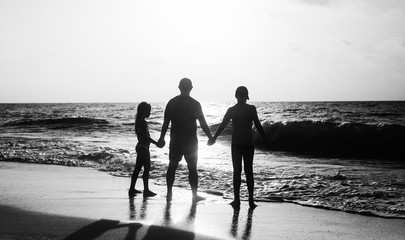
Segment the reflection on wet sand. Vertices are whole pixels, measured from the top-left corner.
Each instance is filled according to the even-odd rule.
[[[194,234],[195,227],[194,223],[196,214],[196,208],[197,204],[195,203],[192,204],[188,213],[186,217],[177,222],[178,223],[173,222],[172,215],[172,202],[167,200],[163,213],[162,226],[166,227],[167,232],[164,234],[160,231],[156,231],[157,226],[152,225],[149,229],[147,234],[144,239],[178,239],[191,240],[195,239],[195,232]]]
[[[186,231],[190,231],[186,238],[183,231],[182,234],[181,239],[190,239],[194,239],[194,235],[193,231],[195,230],[195,220],[197,209],[197,203],[193,201],[188,211],[185,216],[178,221],[174,222],[173,219],[173,214],[177,215],[176,213],[172,213],[173,209],[172,208],[172,201],[167,201],[165,206],[163,209],[161,224],[160,225],[164,227],[171,228],[175,231],[174,228],[181,229]],[[132,197],[129,201],[129,220],[144,220],[148,219],[148,204],[149,206],[148,198],[143,198],[142,202],[136,201]],[[155,237],[156,233],[151,233],[151,229],[153,230],[156,226],[151,226],[146,235],[144,239],[150,239],[150,233]],[[159,221],[155,220],[155,224],[159,225]],[[135,204],[137,203],[141,203],[140,207]]]
[[[179,221],[176,223],[173,222],[172,217],[172,202],[168,201],[165,208],[164,209],[163,217],[163,221],[162,225],[168,227],[176,227],[187,230],[192,231],[196,230],[195,229],[195,220],[197,208],[197,203],[193,202],[190,207],[188,214]]]
[[[241,238],[243,240],[249,240],[251,236],[252,220],[253,213],[254,209],[250,208],[248,211],[245,227]],[[230,228],[230,233],[232,237],[236,238],[238,237],[239,219],[240,209],[234,209],[234,214],[233,212],[232,220]]]
[[[194,231],[196,230],[195,222],[197,211],[197,203],[193,202],[188,210],[184,212],[184,215],[179,218],[179,210],[185,208],[181,208],[171,201],[167,201],[161,212],[161,220],[154,218],[154,224],[157,226],[161,225],[163,227],[174,229],[180,229],[189,232],[186,238],[182,234],[182,239],[195,239]],[[250,240],[253,222],[253,215],[254,209],[249,208],[247,212],[246,218],[240,216],[242,210],[238,209],[234,209],[231,222],[229,234],[232,238],[246,240]],[[137,201],[138,206],[135,206],[134,199],[130,199],[129,206],[129,219],[134,220],[148,220],[148,206],[150,203],[146,197],[141,201]],[[155,216],[157,212],[153,212],[152,215]],[[155,225],[150,227],[154,229]],[[152,233],[148,231],[147,235]],[[152,234],[156,236],[156,233]],[[151,200],[153,205],[153,200]]]
[[[163,220],[163,226],[167,226],[166,227],[173,225],[171,215],[171,201],[167,201],[166,206],[164,209]]]
[[[134,198],[130,198],[129,201],[129,219],[132,220],[137,220],[141,219],[142,220],[146,218],[147,216],[146,214],[148,202],[148,198],[143,198],[142,203],[140,210],[139,217],[136,216],[136,209],[134,201]]]

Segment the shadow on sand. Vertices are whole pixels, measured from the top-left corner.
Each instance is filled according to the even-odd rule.
[[[139,229],[146,227],[148,229],[145,236],[141,239],[147,240],[168,239],[181,239],[190,240],[195,239],[195,234],[192,232],[166,227],[150,225],[150,226],[139,223],[121,223],[120,221],[101,219],[82,228],[65,238],[65,240],[92,239],[96,239],[108,232],[115,229],[124,228],[128,229],[127,235],[121,239],[128,240],[133,240],[137,239],[137,234]]]
[[[189,213],[181,223],[175,224],[172,222],[171,215],[171,202],[167,202],[166,206],[164,209],[162,226],[154,225],[148,225],[134,221],[137,214],[133,199],[130,199],[129,204],[129,217],[132,222],[119,221],[115,220],[103,219],[94,222],[80,229],[66,237],[65,240],[89,239],[98,239],[103,235],[114,234],[114,239],[118,237],[120,239],[129,240],[144,239],[142,240],[180,239],[184,240],[203,239],[214,239],[211,237],[207,237],[202,235],[198,235],[193,232],[193,227],[197,209],[197,204],[193,203],[190,208]],[[146,218],[147,199],[143,199],[139,214],[139,219],[141,220]],[[180,229],[177,227],[186,228],[186,230]],[[122,230],[117,233],[116,229]],[[118,236],[115,234],[120,234],[123,236]]]

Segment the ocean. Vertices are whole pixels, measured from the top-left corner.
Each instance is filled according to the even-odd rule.
[[[255,142],[256,148],[254,161],[255,191],[255,200],[260,201],[290,202],[302,205],[361,214],[392,218],[405,218],[405,102],[381,102],[263,102],[249,103],[256,106],[259,116],[270,142],[270,148],[264,148],[262,139],[256,133]],[[128,186],[136,157],[135,146],[137,141],[134,131],[134,119],[137,103],[45,103],[43,104],[0,104],[0,161],[22,162],[36,164],[52,164],[76,167],[92,167],[118,177],[128,177]],[[233,198],[232,183],[232,168],[230,149],[231,123],[213,146],[207,146],[207,139],[202,130],[198,128],[199,142],[199,190],[229,198]],[[150,176],[157,184],[164,185],[169,153],[168,143],[162,150],[151,144],[152,167]],[[232,102],[224,103],[202,103],[204,113],[213,135],[229,106],[233,106]],[[165,103],[152,103],[152,115],[147,119],[152,137],[157,141],[162,126]],[[187,170],[184,159],[176,174],[175,186],[189,188]],[[243,199],[247,198],[246,182],[242,179],[241,194]],[[166,142],[170,141],[168,132]]]

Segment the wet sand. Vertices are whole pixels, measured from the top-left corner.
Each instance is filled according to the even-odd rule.
[[[166,191],[165,187],[156,185],[151,180],[150,189],[159,194],[152,198],[143,198],[141,194],[130,200],[126,194],[130,179],[112,176],[89,168],[65,167],[52,165],[0,162],[0,239],[254,239],[402,239],[405,235],[405,219],[390,219],[305,207],[289,203],[258,202],[258,207],[253,210],[249,209],[247,202],[243,202],[239,211],[235,211],[227,204],[231,201],[219,196],[201,193],[208,199],[194,204],[191,200],[191,190],[175,188],[172,202],[167,202],[165,197]],[[138,179],[137,189],[142,189],[142,179]]]

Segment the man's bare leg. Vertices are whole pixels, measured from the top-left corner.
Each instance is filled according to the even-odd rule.
[[[175,173],[178,166],[178,162],[172,161],[171,161],[168,168],[166,177],[167,185],[167,201],[171,201],[172,199],[172,188],[174,183],[175,177]]]
[[[189,172],[189,182],[192,190],[192,194],[193,202],[196,202],[201,201],[206,199],[207,198],[198,195],[198,177],[197,166],[196,162],[198,161],[194,161],[192,162],[187,164]]]

